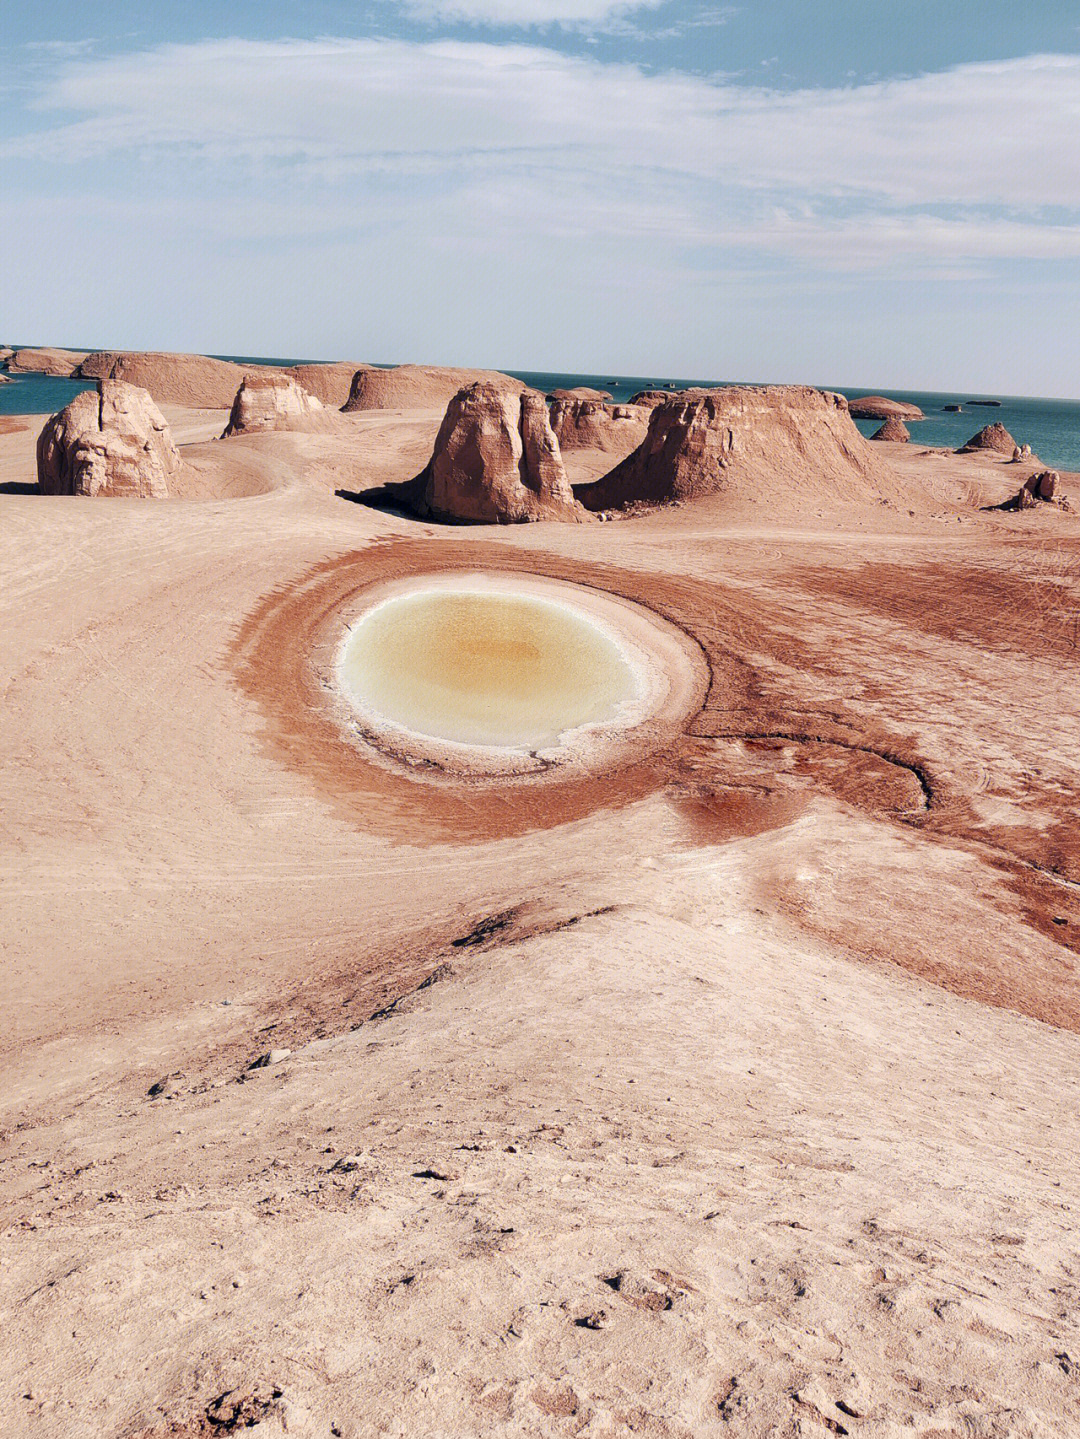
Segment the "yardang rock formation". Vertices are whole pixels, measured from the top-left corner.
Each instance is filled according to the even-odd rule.
[[[980,430],[961,447],[959,453],[967,453],[980,450],[989,450],[1012,456],[1017,446],[1015,440],[1001,422],[995,422]]]
[[[813,501],[824,495],[854,501],[885,497],[894,490],[895,480],[886,462],[877,456],[853,424],[843,396],[804,387],[780,386],[755,388],[733,387],[673,395],[652,410],[647,433],[641,445],[606,476],[578,490],[578,498],[592,511],[684,501],[720,493],[755,503],[776,498]]]
[[[918,406],[881,396],[865,396],[848,400],[850,413],[855,418],[878,419],[886,420],[892,417],[907,421],[917,421],[925,418],[924,414]]]
[[[902,420],[895,416],[890,416],[870,438],[874,441],[904,443],[910,441],[910,433]]]
[[[598,399],[577,397],[564,392],[566,397],[556,398],[550,409],[551,425],[562,450],[593,449],[625,455],[643,440],[647,431],[649,414],[646,408],[629,405],[609,405]]]
[[[349,396],[342,408],[346,412],[377,409],[442,409],[463,389],[478,383],[497,389],[520,393],[526,388],[523,383],[499,372],[493,371],[414,365],[403,365],[389,370],[373,368],[358,371],[354,376]]]
[[[272,373],[262,374],[256,372],[246,376],[234,399],[228,424],[221,438],[256,432],[320,428],[330,419],[321,401],[294,380],[286,376]]]
[[[575,501],[543,395],[530,389],[517,393],[492,383],[475,383],[455,394],[448,407],[427,468],[412,482],[399,488],[402,500],[419,514],[445,520],[487,523],[510,523],[546,519],[578,521],[590,518]]]
[[[45,494],[167,498],[170,481],[179,474],[182,462],[167,424],[147,391],[121,381],[101,380],[97,392],[87,391],[80,394],[63,410],[49,419],[39,437],[37,448],[38,485]]]

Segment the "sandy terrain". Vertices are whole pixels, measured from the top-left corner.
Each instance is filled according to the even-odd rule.
[[[36,420],[15,416],[0,429],[0,590],[5,680],[0,1324],[10,1346],[0,1393],[0,1433],[38,1439],[185,1439],[253,1427],[259,1435],[901,1436],[1051,1439],[1080,1432],[1080,843],[1076,738],[1080,707],[1080,480],[1063,477],[1073,510],[984,511],[1016,490],[1024,472],[997,457],[929,454],[916,444],[878,447],[896,471],[895,498],[859,506],[788,490],[737,508],[715,499],[605,524],[443,528],[355,502],[367,490],[414,476],[427,463],[440,412],[360,411],[337,433],[217,438],[227,415],[163,407],[187,463],[178,500],[78,500],[33,494]],[[394,766],[341,728],[317,663],[364,588],[449,568],[546,575],[650,609],[698,646],[711,675],[706,703],[665,745],[584,777],[469,784]]]

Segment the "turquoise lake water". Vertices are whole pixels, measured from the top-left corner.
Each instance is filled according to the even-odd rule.
[[[952,392],[905,391],[872,385],[856,388],[824,384],[821,388],[837,390],[850,398],[867,394],[883,394],[919,405],[927,419],[910,425],[913,443],[957,448],[985,424],[1000,420],[1019,443],[1028,443],[1048,466],[1080,473],[1080,402],[1032,397],[977,394],[960,390]],[[585,386],[609,391],[617,402],[625,402],[638,390],[649,388],[678,388],[739,383],[762,383],[730,379],[659,376],[527,372],[509,368],[506,372],[541,390]],[[10,383],[0,385],[0,414],[50,414],[64,407],[79,391],[92,387],[91,383],[36,375],[13,377]],[[241,356],[222,356],[245,364],[264,363],[286,365],[305,362],[296,359]],[[878,421],[857,421],[858,428],[869,436],[878,426]],[[972,407],[972,400],[999,399],[1001,407]],[[944,405],[962,404],[962,413],[945,413]]]

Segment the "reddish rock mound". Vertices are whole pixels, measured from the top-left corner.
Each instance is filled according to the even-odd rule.
[[[988,450],[1008,455],[1011,458],[1018,447],[1014,439],[1001,422],[995,422],[982,429],[963,445],[957,453],[967,453]]]
[[[147,391],[123,382],[108,380],[100,382],[98,392],[82,392],[66,408],[49,419],[39,437],[37,448],[38,487],[45,494],[166,498],[170,481],[180,474],[181,460],[165,421]]]
[[[661,504],[723,493],[757,504],[781,499],[813,502],[826,498],[862,501],[896,493],[896,477],[854,426],[844,397],[803,387],[727,387],[686,398],[686,391],[653,408],[646,437],[640,446],[611,472],[593,484],[578,488],[577,497],[591,510],[617,509],[636,504]]]
[[[354,376],[349,396],[343,408],[346,412],[379,409],[443,409],[462,390],[476,384],[480,384],[514,393],[521,393],[526,388],[521,382],[499,372],[413,365],[405,365],[389,370],[370,368],[358,371]]]
[[[895,416],[891,416],[870,438],[874,441],[880,441],[902,443],[910,441],[910,433],[902,420]]]
[[[290,377],[273,373],[261,374],[257,372],[246,376],[234,399],[228,424],[221,438],[264,431],[325,429],[330,418],[321,402]]]
[[[864,396],[848,400],[849,411],[854,418],[877,419],[886,419],[893,417],[904,420],[913,421],[924,419],[924,414],[918,406],[881,396]]]
[[[590,518],[574,500],[543,395],[531,390],[515,392],[497,384],[475,383],[457,393],[449,404],[428,466],[413,482],[397,488],[401,499],[419,514],[443,520],[495,523],[512,523],[544,519],[579,521]]]
[[[551,424],[562,450],[592,449],[627,455],[644,439],[648,426],[649,412],[646,408],[629,405],[610,406],[597,399],[580,398],[568,394],[565,398],[556,399],[550,409]]]

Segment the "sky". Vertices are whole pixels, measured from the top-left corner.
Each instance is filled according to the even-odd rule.
[[[158,3],[0,0],[0,341],[400,363],[408,361],[586,373],[1080,397],[1080,0],[880,3],[870,0],[333,0]]]

